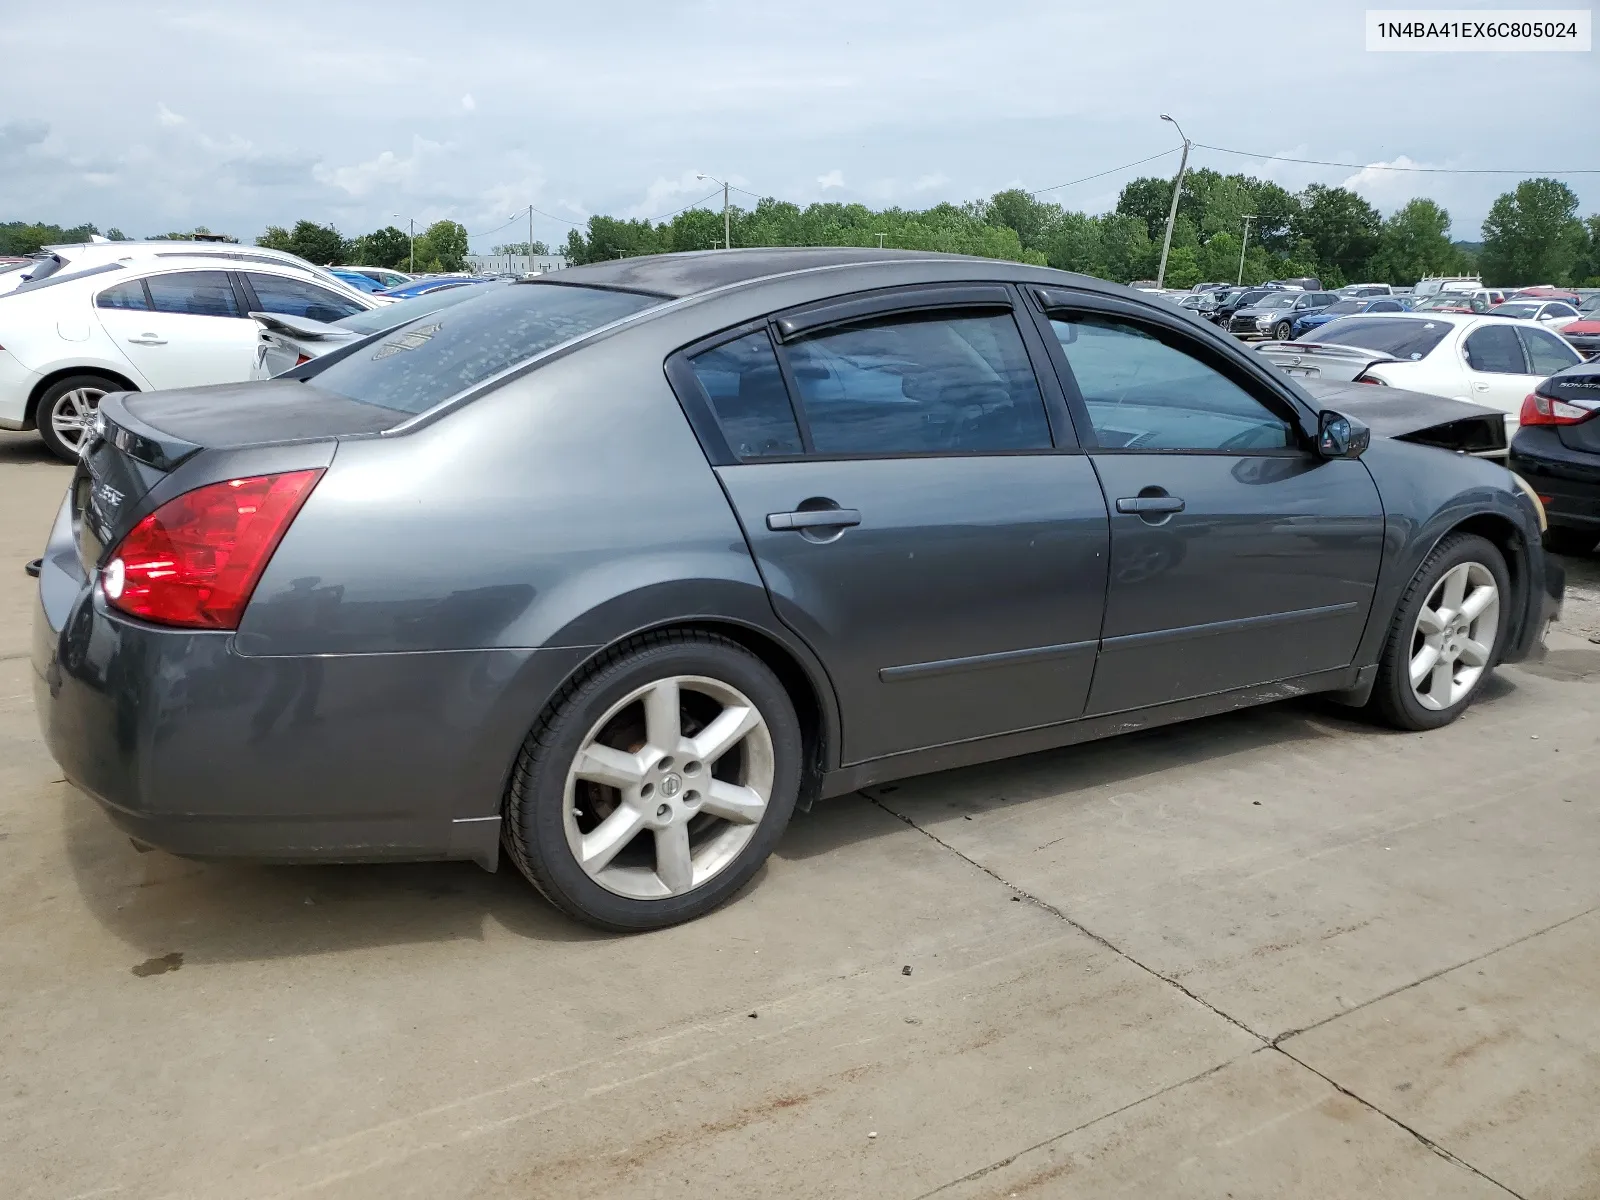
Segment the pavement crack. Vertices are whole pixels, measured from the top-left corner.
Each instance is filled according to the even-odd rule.
[[[1010,1165],[1023,1156],[1046,1147],[1175,1090],[1204,1079],[1231,1065],[1240,1059],[1228,1059],[1190,1077],[1165,1086],[1118,1107],[1014,1152],[1006,1157],[986,1165],[956,1179],[951,1180],[917,1196],[913,1200],[925,1200],[957,1186],[975,1181]],[[1264,1046],[1248,1052],[1244,1057],[1262,1052],[1270,1048]]]
[[[1481,961],[1600,911],[1600,905],[1596,905],[1467,959],[1447,966],[1305,1026],[1280,1032],[1268,1041],[1276,1049],[1285,1041],[1320,1028],[1351,1014]]]
[[[1020,887],[923,827],[907,815],[891,808],[876,797],[860,792],[866,800],[1004,886],[1022,900],[1046,912],[1154,978],[1177,990],[1194,1002],[1257,1040],[1264,1046],[1272,1046],[1272,1039],[1252,1029],[1241,1021],[1215,1006],[1174,978],[1143,962],[1105,937],[1090,929],[1058,907]]]
[[[1274,1044],[1270,1048],[1324,1081],[1336,1090],[1408,1134],[1426,1148],[1441,1158],[1475,1175],[1518,1200],[1527,1200],[1522,1195],[1447,1149],[1424,1134],[1324,1073],[1311,1066],[1282,1047]]]

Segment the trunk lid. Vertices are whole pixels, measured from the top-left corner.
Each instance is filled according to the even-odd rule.
[[[1556,426],[1556,431],[1561,442],[1568,448],[1588,453],[1600,453],[1600,364],[1585,363],[1564,370],[1543,381],[1537,389],[1540,393],[1569,405],[1589,410],[1597,414],[1577,424]]]
[[[149,393],[114,393],[102,399],[95,427],[86,438],[71,487],[73,534],[84,569],[93,572],[107,547],[114,544],[155,504],[210,481],[202,460],[215,454],[223,478],[229,478],[231,453],[251,448],[331,441],[340,437],[379,433],[408,419],[410,414],[357,401],[293,380],[272,380]],[[164,481],[181,467],[192,484],[177,480],[163,488]]]

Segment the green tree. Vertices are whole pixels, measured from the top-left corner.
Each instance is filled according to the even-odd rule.
[[[1316,269],[1328,284],[1331,277],[1347,280],[1362,273],[1377,248],[1382,221],[1377,210],[1349,189],[1312,184],[1302,193],[1300,210],[1291,224],[1297,242],[1296,255],[1304,265]]]
[[[66,228],[52,224],[21,222],[0,222],[0,254],[14,256],[33,254],[48,245],[61,245],[85,242],[100,231],[92,223]]]
[[[350,246],[332,225],[322,226],[308,220],[299,220],[289,232],[278,226],[269,226],[256,240],[256,245],[292,253],[316,265],[337,264],[346,260],[349,255]]]
[[[1551,178],[1538,178],[1521,181],[1514,190],[1498,196],[1482,226],[1483,242],[1481,265],[1486,283],[1497,285],[1561,284],[1570,282],[1587,242],[1587,230],[1577,216],[1578,198],[1567,185]]]
[[[407,233],[391,225],[357,237],[351,244],[348,258],[359,265],[405,270],[410,260],[411,239]]]
[[[416,254],[418,270],[445,271],[458,271],[462,269],[468,249],[468,235],[463,225],[449,220],[440,220],[431,224],[425,232],[417,237]],[[426,269],[422,265],[425,259],[429,264]]]
[[[1143,177],[1129,182],[1120,192],[1115,212],[1120,215],[1136,217],[1144,223],[1147,239],[1158,240],[1164,236],[1165,225],[1171,204],[1173,183],[1171,179]],[[1190,191],[1186,180],[1184,192]]]
[[[1600,287],[1600,214],[1590,215],[1584,222],[1585,244],[1584,249],[1574,273],[1574,283],[1583,286]]]
[[[535,240],[530,251],[530,243],[526,241],[516,242],[497,245],[492,248],[492,253],[496,255],[526,255],[541,256],[550,254],[548,244],[541,240]]]
[[[1021,246],[1030,250],[1044,250],[1061,220],[1062,211],[1058,204],[1036,200],[1032,194],[1019,189],[1011,189],[994,194],[984,207],[980,219],[988,225],[1011,228],[1017,235]]]
[[[1424,277],[1460,273],[1463,267],[1462,256],[1449,239],[1450,217],[1448,212],[1430,199],[1418,198],[1410,201],[1382,222],[1377,250],[1366,273],[1371,280],[1396,284],[1411,284]]]

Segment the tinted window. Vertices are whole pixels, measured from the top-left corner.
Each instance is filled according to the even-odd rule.
[[[1315,293],[1313,297],[1315,304],[1319,307],[1325,307],[1331,305],[1336,302],[1339,298],[1331,293]]]
[[[1553,303],[1546,306],[1545,313],[1557,317],[1569,317],[1577,315],[1577,311],[1570,306],[1564,303]]]
[[[1375,313],[1386,312],[1396,312],[1403,311],[1402,306],[1397,302],[1390,300],[1373,301],[1366,311]]]
[[[504,286],[511,286],[510,281],[484,286],[485,291],[469,288],[452,288],[440,289],[415,297],[361,312],[336,322],[339,326],[365,335],[396,327],[418,317],[473,299]]]
[[[417,414],[501,371],[566,341],[662,302],[663,298],[583,287],[531,284],[516,284],[474,295],[475,303],[463,304],[416,319],[315,374],[316,385],[361,401]]]
[[[1291,447],[1295,444],[1287,423],[1246,391],[1202,361],[1136,327],[1111,319],[1088,315],[1050,320],[1085,402],[1101,447],[1119,449],[1248,451]]]
[[[144,289],[143,281],[135,280],[120,284],[100,293],[96,301],[97,307],[109,309],[131,309],[146,310],[150,307]]]
[[[1558,336],[1533,326],[1517,330],[1527,351],[1533,374],[1544,376],[1552,374],[1581,361],[1579,354]]]
[[[261,311],[331,323],[364,311],[360,304],[322,287],[301,280],[255,272],[247,272],[247,277],[261,307]]]
[[[1331,315],[1341,315],[1359,312],[1364,310],[1366,306],[1364,302],[1357,300],[1342,300],[1326,308],[1326,312]]]
[[[1525,374],[1527,370],[1515,329],[1509,325],[1491,325],[1479,329],[1468,337],[1464,345],[1469,366],[1476,370],[1490,373]]]
[[[1049,448],[1052,443],[1040,393],[1013,316],[1003,314],[905,318],[827,333],[790,345],[788,352],[816,451],[821,453],[870,454],[1006,451]]]
[[[1539,311],[1539,306],[1535,304],[1523,303],[1507,303],[1494,308],[1493,315],[1519,319],[1532,319]]]
[[[244,315],[239,308],[227,273],[220,271],[193,271],[152,276],[145,280],[155,310],[168,313],[225,317],[240,317]]]
[[[740,458],[801,454],[802,444],[790,402],[767,332],[759,331],[695,356],[690,363],[710,402],[730,447]]]
[[[1354,346],[1390,355],[1398,359],[1419,360],[1425,357],[1441,342],[1452,328],[1447,322],[1405,318],[1356,316],[1341,318],[1327,324],[1317,331],[1317,340],[1322,343]]]

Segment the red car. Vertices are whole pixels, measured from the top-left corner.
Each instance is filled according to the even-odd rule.
[[[1571,304],[1575,307],[1580,304],[1581,298],[1576,294],[1568,290],[1546,285],[1541,285],[1518,290],[1508,298],[1512,300],[1560,300]]]
[[[1588,359],[1600,358],[1600,310],[1582,315],[1578,321],[1570,323],[1560,330],[1560,334],[1581,354]]]

